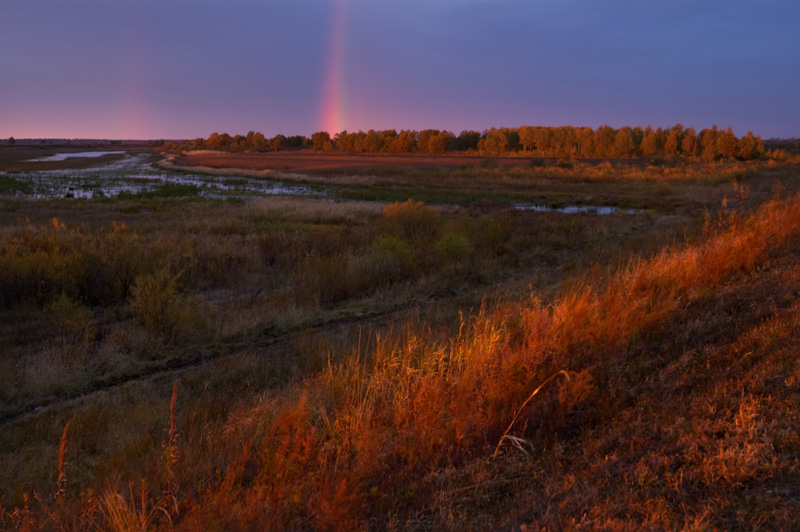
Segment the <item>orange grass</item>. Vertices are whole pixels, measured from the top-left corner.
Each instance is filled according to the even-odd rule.
[[[347,362],[329,364],[326,370],[233,415],[224,429],[203,435],[205,451],[181,468],[206,479],[196,486],[184,486],[176,518],[147,521],[162,528],[244,530],[363,530],[394,525],[425,501],[425,479],[441,469],[489,457],[505,438],[535,448],[550,448],[556,440],[581,427],[587,431],[601,420],[611,420],[637,391],[625,388],[627,365],[674,331],[689,309],[698,310],[721,289],[759,275],[777,253],[800,234],[800,196],[789,200],[769,202],[746,221],[733,214],[727,227],[710,231],[705,240],[684,249],[664,251],[647,260],[638,261],[600,284],[575,286],[549,306],[534,298],[525,305],[502,304],[463,321],[460,333],[446,342],[434,341],[432,333],[413,329],[379,337],[375,350],[368,352],[355,351]],[[716,449],[705,469],[733,483],[755,476],[763,449],[748,444],[747,449]],[[139,509],[112,489],[102,498],[106,523],[127,522],[132,512],[140,524],[160,504],[150,502],[144,486]],[[736,422],[747,432],[758,405],[742,405]],[[645,463],[635,473],[643,487],[653,480]],[[686,526],[700,528],[714,520],[714,515],[701,516]],[[562,370],[569,375],[533,392]],[[669,522],[653,522],[652,528],[669,528]],[[167,446],[174,445],[173,424]]]
[[[387,520],[387,514],[402,508],[404,498],[412,501],[419,480],[438,468],[490,453],[513,419],[515,437],[546,440],[576,406],[586,402],[597,417],[619,404],[615,398],[604,396],[605,385],[631,352],[669,327],[682,309],[700,302],[730,279],[754,274],[771,253],[800,233],[800,198],[767,204],[749,220],[739,222],[702,243],[679,251],[668,251],[632,265],[601,288],[578,287],[549,307],[536,302],[523,308],[504,306],[464,323],[461,334],[444,345],[430,345],[423,335],[410,334],[380,341],[374,353],[355,353],[351,361],[333,366],[291,393],[270,398],[261,405],[236,415],[221,437],[233,460],[223,481],[200,494],[186,506],[184,523],[190,528],[204,524],[232,529],[283,529],[295,526],[323,529],[364,529]],[[562,368],[574,376],[536,399],[519,419],[515,417],[533,389]]]

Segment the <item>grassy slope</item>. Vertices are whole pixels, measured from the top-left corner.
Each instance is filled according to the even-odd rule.
[[[562,427],[540,442],[530,457],[518,452],[499,464],[473,463],[466,478],[455,480],[456,486],[449,485],[451,473],[436,480],[442,492],[438,496],[458,522],[493,528],[523,526],[523,530],[675,530],[790,530],[798,527],[798,465],[800,417],[798,349],[800,345],[800,269],[796,266],[798,251],[795,238],[743,271],[738,271],[709,290],[703,289],[673,312],[669,322],[651,337],[618,355],[600,390],[564,418]],[[432,521],[444,528],[454,520],[437,508]],[[474,484],[476,479],[484,480],[481,489],[462,493],[460,486]]]
[[[294,392],[274,397],[234,418],[220,436],[209,436],[229,467],[223,481],[186,503],[181,524],[188,529],[213,525],[227,529],[305,526],[321,529],[350,529],[371,526],[445,527],[496,526],[498,522],[480,520],[479,505],[472,504],[454,521],[438,512],[447,492],[468,493],[474,485],[434,484],[431,479],[455,466],[468,465],[485,474],[475,460],[487,460],[506,429],[539,450],[522,467],[534,469],[518,482],[535,486],[516,501],[524,511],[519,520],[557,529],[581,526],[598,529],[635,529],[645,523],[655,528],[749,528],[762,521],[774,528],[797,526],[791,487],[797,475],[797,367],[793,349],[798,281],[795,240],[800,232],[800,199],[765,206],[751,221],[732,220],[732,227],[687,250],[664,253],[610,279],[604,287],[578,289],[553,306],[501,309],[480,317],[447,345],[433,348],[417,336],[385,343],[366,366],[355,362],[336,367]],[[570,371],[571,380],[555,379],[515,417],[533,389],[559,370]]]

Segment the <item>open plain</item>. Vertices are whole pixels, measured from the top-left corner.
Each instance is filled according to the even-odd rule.
[[[255,189],[210,197],[167,179],[147,191],[91,198],[33,197],[17,190],[28,172],[78,170],[116,164],[119,155],[80,160],[25,162],[12,147],[0,149],[0,284],[0,399],[0,529],[81,529],[449,529],[790,529],[798,526],[800,374],[797,358],[800,299],[798,165],[790,161],[544,161],[526,158],[351,156],[300,153],[181,155],[155,170],[177,178],[189,172],[308,186],[314,193],[266,194]],[[558,212],[562,206],[618,207],[611,214]]]

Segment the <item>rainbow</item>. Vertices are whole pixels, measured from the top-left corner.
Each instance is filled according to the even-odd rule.
[[[328,48],[329,54],[326,63],[326,69],[323,94],[321,123],[323,131],[327,131],[332,136],[345,129],[345,122],[344,87],[345,83],[344,68],[345,42],[347,14],[347,0],[334,0],[330,39]]]

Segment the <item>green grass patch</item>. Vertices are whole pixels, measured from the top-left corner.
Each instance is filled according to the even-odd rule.
[[[2,175],[0,178],[0,194],[14,194],[18,192],[25,194],[29,194],[32,193],[32,187],[29,183],[8,175]]]
[[[457,190],[444,189],[416,188],[352,186],[344,188],[331,187],[330,195],[341,200],[393,202],[402,202],[412,198],[427,204],[442,205],[471,205],[486,202],[502,204],[509,204],[517,202],[533,201],[534,195],[525,193]]]

